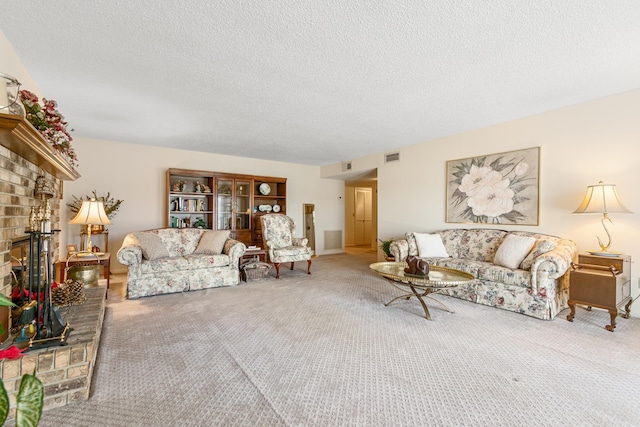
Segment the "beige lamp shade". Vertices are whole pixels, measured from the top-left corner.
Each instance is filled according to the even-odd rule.
[[[77,214],[68,224],[74,224],[87,225],[87,231],[86,248],[90,253],[92,249],[91,234],[91,225],[109,225],[111,223],[104,209],[104,205],[102,201],[97,201],[94,199],[89,200],[83,200],[80,208]]]
[[[84,200],[77,214],[68,224],[95,225],[109,225],[111,223],[104,209],[104,205],[102,201],[97,201],[94,199],[89,200]]]
[[[605,245],[599,237],[596,237],[600,246],[600,251],[588,251],[592,254],[606,256],[616,255],[616,253],[609,252],[609,248],[611,244],[611,237],[609,231],[606,226],[605,221],[612,223],[611,219],[608,217],[608,213],[633,213],[623,205],[617,193],[615,185],[609,184],[604,184],[601,180],[598,184],[588,186],[583,200],[579,207],[573,213],[594,213],[603,215],[601,222],[609,240]]]
[[[618,196],[615,185],[609,184],[604,184],[601,180],[598,184],[588,186],[585,196],[581,204],[573,213],[599,213],[603,214],[612,213],[633,213],[623,205]]]

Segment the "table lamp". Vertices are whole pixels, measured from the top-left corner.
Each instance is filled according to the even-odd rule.
[[[87,237],[86,248],[88,252],[91,252],[92,245],[91,238],[91,225],[109,225],[111,223],[104,209],[104,205],[102,201],[98,201],[93,198],[89,200],[83,200],[80,208],[77,214],[68,224],[79,224],[87,226]]]
[[[605,221],[609,221],[612,225],[613,223],[608,216],[609,213],[632,213],[621,202],[617,194],[615,185],[605,184],[601,180],[598,184],[588,186],[585,196],[580,206],[573,213],[600,213],[604,216],[601,221],[603,227],[608,237],[608,241],[605,245],[596,235],[600,247],[600,251],[587,251],[593,255],[610,256],[617,256],[620,254],[613,252],[609,252],[609,248],[611,244],[611,237],[606,225]]]

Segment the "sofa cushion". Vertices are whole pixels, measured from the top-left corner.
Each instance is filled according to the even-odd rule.
[[[181,274],[188,271],[189,267],[188,262],[184,257],[170,257],[166,258],[162,258],[154,260],[143,261],[140,265],[140,274],[143,275],[148,274],[155,275],[167,273],[179,273]]]
[[[551,240],[544,239],[536,240],[536,243],[529,253],[521,263],[519,268],[525,270],[530,270],[534,262],[537,257],[552,250],[556,248],[557,243]]]
[[[188,263],[188,267],[190,270],[203,269],[208,269],[212,267],[224,267],[229,265],[230,259],[228,255],[224,254],[216,254],[212,255],[206,254],[201,254],[195,255],[188,255],[184,257]]]
[[[531,276],[530,271],[527,271],[488,264],[478,270],[477,276],[486,286],[488,282],[495,283],[501,283],[506,285],[519,287],[522,288],[530,288]]]
[[[156,233],[141,232],[139,233],[134,233],[137,240],[142,251],[143,259],[152,260],[169,257],[169,253],[160,237]]]
[[[485,268],[491,264],[481,261],[466,260],[462,259],[452,258],[435,258],[433,259],[427,259],[427,262],[431,265],[435,265],[454,269],[462,271],[468,273],[472,275],[476,278],[478,278],[479,272],[480,269]]]
[[[462,237],[459,242],[458,257],[460,258],[488,262],[493,262],[495,253],[500,244],[507,232],[500,230],[476,229],[468,229],[463,232]]]
[[[193,254],[196,249],[198,244],[200,241],[205,229],[193,228],[181,228],[181,235],[182,255],[186,255]]]
[[[512,234],[508,234],[498,248],[495,254],[494,260],[494,264],[513,269],[517,269],[520,264],[531,250],[537,240],[533,237],[529,236],[521,236]]]
[[[223,252],[224,245],[230,234],[230,230],[208,230],[203,233],[197,246],[193,253],[196,254],[200,254],[217,255]]]
[[[438,234],[418,233],[414,233],[414,237],[416,242],[419,257],[449,257],[440,235]]]
[[[309,256],[311,253],[311,247],[289,246],[288,247],[278,248],[273,250],[274,257],[278,258],[282,258],[289,257],[298,258],[302,255],[304,255],[300,253],[304,250]]]
[[[156,234],[159,236],[168,252],[170,257],[183,256],[185,252],[182,240],[182,234],[185,229],[175,228],[166,228],[162,229],[157,229],[147,232],[150,233]]]
[[[460,243],[465,230],[463,229],[447,229],[445,230],[438,231],[442,239],[444,245],[447,252],[451,258],[461,258],[460,253]]]

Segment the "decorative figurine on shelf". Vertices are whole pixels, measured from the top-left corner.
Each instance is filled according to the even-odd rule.
[[[202,184],[200,182],[196,182],[195,185],[195,192],[198,193],[202,192],[203,190]]]
[[[404,269],[405,274],[413,276],[423,277],[428,278],[429,272],[429,264],[425,261],[417,257],[413,256],[407,256],[406,260],[408,267]]]
[[[196,210],[198,212],[204,212],[204,201],[200,199],[198,201],[197,199],[197,203]]]
[[[185,191],[186,186],[186,182],[184,181],[180,180],[176,182],[175,182],[172,188],[174,192],[181,192]]]
[[[202,184],[202,192],[205,193],[211,193],[211,188],[205,184]]]

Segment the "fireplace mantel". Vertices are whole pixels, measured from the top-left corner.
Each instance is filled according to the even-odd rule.
[[[31,162],[61,180],[74,181],[80,177],[79,173],[72,167],[64,157],[54,150],[52,146],[46,142],[42,135],[23,117],[15,115],[0,113],[0,144],[6,148]]]

